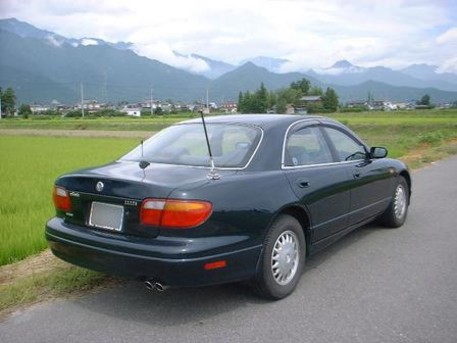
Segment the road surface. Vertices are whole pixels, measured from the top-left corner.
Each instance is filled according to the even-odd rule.
[[[163,293],[150,293],[141,283],[133,282],[77,298],[44,303],[14,314],[0,324],[0,342],[130,342],[220,342],[362,342],[428,342],[453,343],[457,341],[457,156],[437,163],[413,174],[414,192],[407,223],[401,229],[387,229],[372,225],[355,231],[324,251],[308,259],[306,269],[295,293],[282,301],[270,302],[256,298],[245,285],[233,285],[196,289],[173,290]]]

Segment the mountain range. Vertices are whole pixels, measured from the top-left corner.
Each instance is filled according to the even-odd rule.
[[[95,99],[101,102],[142,101],[151,97],[179,101],[201,100],[209,89],[210,100],[217,102],[237,99],[240,91],[254,91],[262,81],[267,89],[276,90],[302,78],[307,78],[313,85],[325,88],[329,86],[336,90],[342,102],[366,99],[369,92],[376,100],[406,101],[420,98],[425,94],[429,94],[433,102],[452,102],[457,100],[457,75],[449,73],[439,73],[436,66],[424,65],[413,65],[402,70],[393,70],[382,66],[367,68],[354,65],[347,61],[338,61],[330,67],[314,70],[280,73],[290,61],[262,56],[243,61],[235,65],[196,54],[186,55],[174,51],[176,57],[202,60],[208,67],[199,74],[167,65],[163,62],[138,55],[134,51],[134,44],[126,42],[114,43],[91,37],[78,39],[68,38],[52,32],[39,29],[29,24],[12,18],[0,20],[0,87],[13,87],[20,103],[48,103],[54,100],[64,103],[75,103],[80,99],[82,90],[86,99]]]

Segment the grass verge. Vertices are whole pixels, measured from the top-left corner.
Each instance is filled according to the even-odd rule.
[[[62,261],[53,256],[49,250],[46,250],[39,254],[18,262],[0,267],[0,320],[4,319],[11,313],[29,305],[61,297],[75,295],[92,290],[109,287],[115,284],[122,282],[122,280],[84,269],[73,266]]]

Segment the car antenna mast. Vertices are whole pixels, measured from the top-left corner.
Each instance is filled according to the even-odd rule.
[[[204,120],[203,110],[200,111],[200,112],[206,140],[209,156],[210,160],[211,168],[207,176],[208,179],[212,180],[216,180],[220,179],[220,175],[216,172],[215,167],[214,161],[208,136],[205,119]]]

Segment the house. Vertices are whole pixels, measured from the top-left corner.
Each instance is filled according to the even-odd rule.
[[[320,103],[322,100],[322,96],[318,95],[307,95],[309,96],[304,96],[299,99],[301,101],[305,103]]]
[[[322,96],[318,95],[306,95],[308,96],[303,96],[299,99],[299,103],[295,108],[294,113],[307,114],[310,107],[314,107],[313,108],[322,106]]]
[[[139,117],[141,116],[141,108],[137,107],[125,107],[119,111],[126,113],[126,115],[130,116]]]
[[[34,114],[41,113],[50,110],[50,107],[45,105],[33,104],[31,105],[30,106],[31,112]]]
[[[225,102],[220,106],[220,110],[225,112],[226,113],[236,113],[237,111],[237,107],[238,107],[237,103],[233,102]]]

